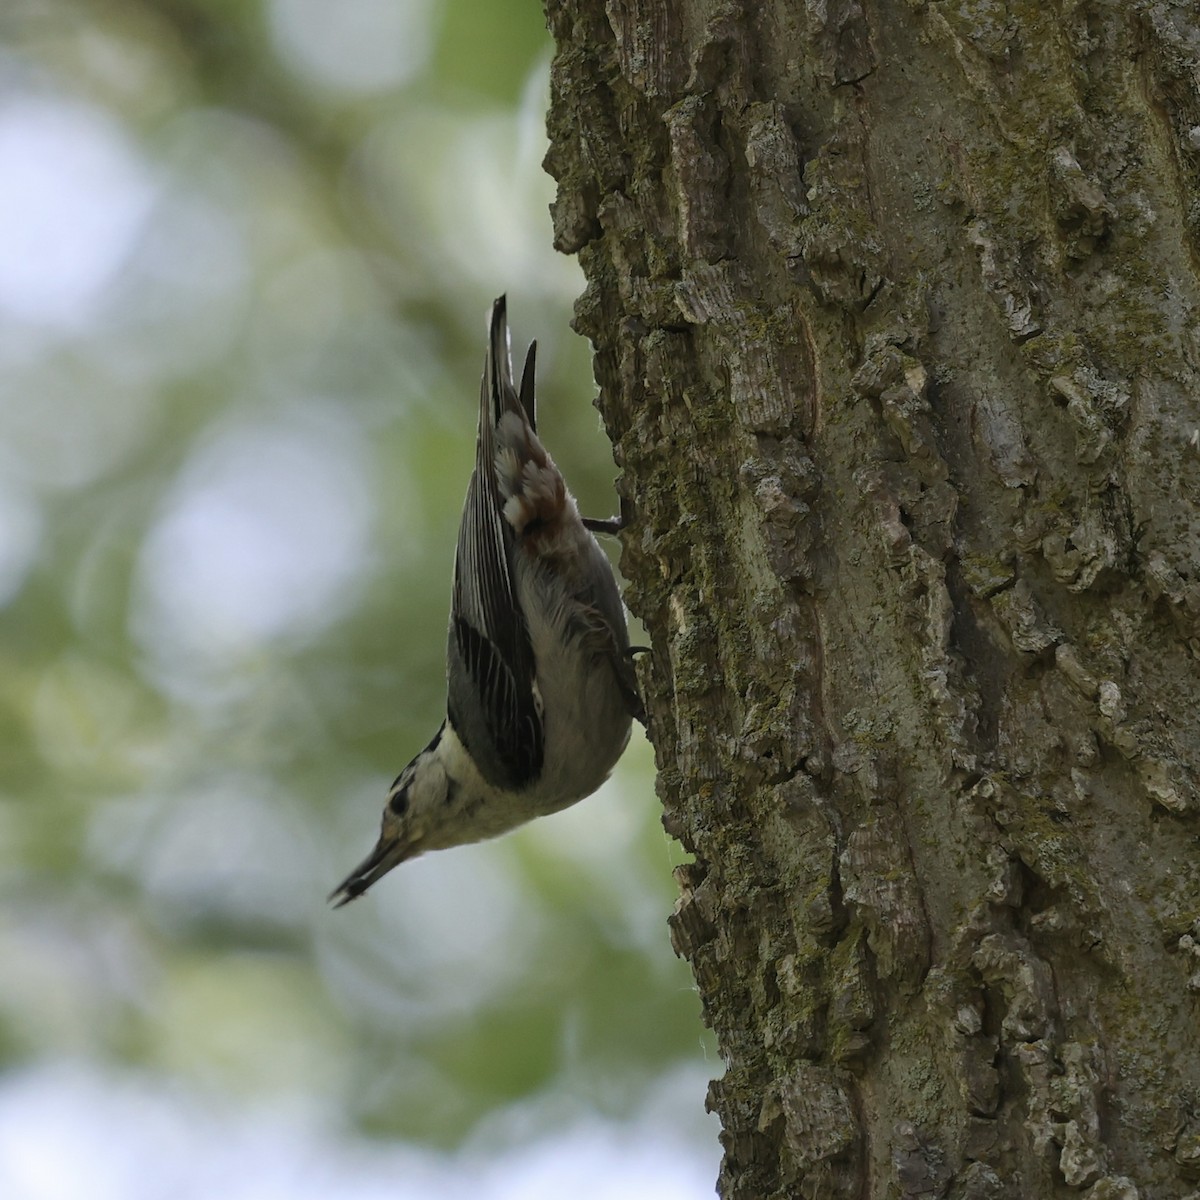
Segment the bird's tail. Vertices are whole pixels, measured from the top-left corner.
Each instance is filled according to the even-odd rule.
[[[506,296],[501,296],[493,302],[490,319],[488,349],[481,395],[481,420],[490,419],[493,425],[497,425],[506,412],[517,412],[536,432],[536,407],[534,383],[536,352],[536,340],[529,345],[522,373],[519,394],[514,385],[510,358],[509,335],[506,313]]]
[[[497,504],[507,522],[533,554],[557,553],[564,534],[574,540],[582,530],[574,503],[567,490],[563,478],[535,432],[535,381],[536,342],[531,344],[524,365],[519,393],[514,389],[509,352],[505,297],[501,296],[492,306],[487,355],[481,389],[478,472],[490,472]]]

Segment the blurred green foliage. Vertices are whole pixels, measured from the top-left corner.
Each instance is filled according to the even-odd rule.
[[[591,402],[589,351],[567,328],[579,272],[550,250],[549,182],[540,171],[549,44],[537,8],[526,3],[251,0],[10,0],[0,18],[0,177],[6,180],[0,255],[0,889],[0,1061],[8,1071],[64,1055],[149,1072],[241,1102],[285,1103],[348,1116],[359,1129],[453,1147],[496,1110],[543,1094],[616,1116],[632,1113],[660,1077],[703,1058],[697,999],[665,932],[679,850],[660,831],[649,748],[637,741],[602,794],[508,838],[407,864],[361,903],[331,914],[324,893],[371,845],[386,785],[435,728],[444,705],[444,636],[454,537],[470,465],[485,308],[507,290],[515,344],[539,337],[542,431],[587,512],[613,511],[613,464]]]

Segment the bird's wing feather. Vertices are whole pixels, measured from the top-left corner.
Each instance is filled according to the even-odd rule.
[[[543,755],[542,715],[534,687],[535,663],[527,623],[518,600],[512,566],[517,535],[503,514],[503,503],[495,473],[495,424],[504,412],[520,407],[511,379],[503,298],[493,306],[491,333],[481,392],[476,462],[466,498],[457,548],[448,655],[450,719],[475,760],[495,784],[516,789],[532,781],[541,770]]]

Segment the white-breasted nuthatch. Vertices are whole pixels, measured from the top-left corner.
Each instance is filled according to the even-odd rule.
[[[622,603],[611,567],[588,526],[608,528],[606,522],[584,523],[560,473],[537,436],[534,385],[536,343],[530,344],[518,392],[513,386],[504,296],[493,303],[481,391],[475,467],[469,483],[457,545],[447,655],[447,716],[436,735],[393,782],[383,812],[381,833],[375,848],[330,895],[340,906],[359,896],[394,866],[423,852],[483,840],[570,805],[591,794],[606,779],[629,741],[632,717],[642,718]]]

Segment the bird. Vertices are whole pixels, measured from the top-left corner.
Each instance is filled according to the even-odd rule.
[[[622,601],[613,570],[591,529],[612,531],[614,521],[586,521],[537,433],[535,389],[536,342],[530,343],[518,388],[513,385],[505,295],[492,304],[480,396],[475,461],[466,494],[457,543],[447,644],[447,706],[442,726],[390,785],[375,847],[329,895],[337,908],[360,896],[394,867],[423,853],[493,838],[537,817],[564,809],[594,792],[609,775],[629,741],[633,719],[645,723]]]

